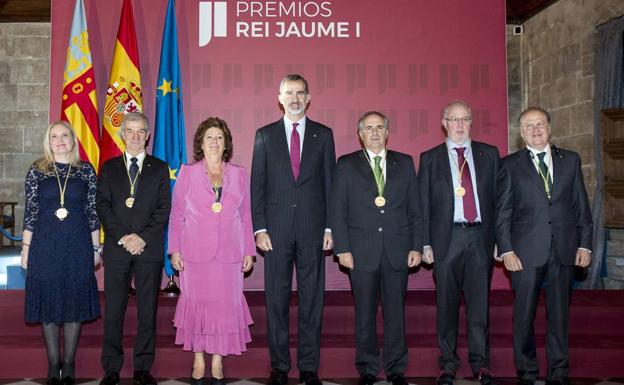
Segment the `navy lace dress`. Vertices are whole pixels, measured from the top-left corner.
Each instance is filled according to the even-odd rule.
[[[30,323],[48,323],[81,322],[97,318],[100,314],[97,284],[94,273],[94,256],[91,232],[99,229],[100,225],[95,208],[96,184],[95,171],[90,163],[82,163],[79,167],[72,166],[66,188],[64,206],[70,213],[62,222],[53,214],[60,206],[60,193],[56,175],[52,173],[42,173],[32,165],[27,174],[25,186],[26,192],[26,202],[24,220],[24,229],[33,233],[29,250],[25,292],[25,322]],[[65,181],[69,164],[56,163],[62,186]]]

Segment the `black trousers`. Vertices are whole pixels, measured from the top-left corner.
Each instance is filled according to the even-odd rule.
[[[461,296],[463,292],[466,309],[468,346],[469,354],[468,360],[473,373],[478,373],[481,368],[489,368],[489,295],[493,263],[493,257],[483,241],[483,228],[480,226],[465,228],[454,226],[447,256],[436,255],[434,250],[434,276],[436,288],[438,345],[441,353],[438,362],[440,369],[454,373],[458,370],[460,361],[457,355],[458,322]]]
[[[545,285],[547,322],[546,339],[546,350],[548,366],[546,379],[555,380],[568,376],[569,369],[568,354],[568,324],[569,306],[574,276],[574,266],[566,266],[561,263],[552,249],[549,258],[543,266],[535,267],[523,266],[523,270],[511,273],[512,286],[515,293],[513,328],[513,341],[515,364],[519,379],[536,380],[539,371],[536,350],[534,323],[541,287]]]
[[[292,287],[293,264],[296,270],[298,302],[298,329],[297,366],[300,371],[318,372],[320,360],[320,342],[324,295],[325,271],[325,261],[322,247],[306,247],[294,240],[285,244],[275,245],[273,250],[266,253],[264,259],[265,293],[267,317],[267,334],[272,368],[288,372],[291,367],[291,360],[289,348],[289,319],[290,299]]]
[[[386,256],[382,256],[380,265],[376,271],[363,271],[357,268],[357,255],[354,255],[354,261],[355,269],[349,272],[355,305],[355,318],[356,350],[355,365],[361,377],[366,374],[377,375],[380,369],[380,351],[377,336],[376,317],[379,298],[381,299],[384,337],[383,344],[383,365],[384,371],[388,376],[397,373],[404,373],[408,359],[408,352],[406,342],[404,308],[408,277],[407,262],[407,253],[405,257],[406,269],[399,271],[393,270]]]
[[[104,325],[104,337],[101,360],[102,367],[106,371],[120,372],[123,365],[124,357],[122,338],[125,314],[127,307],[130,284],[133,276],[136,290],[137,316],[137,332],[134,347],[134,357],[133,362],[134,370],[150,370],[154,360],[155,350],[156,322],[158,292],[162,276],[163,261],[144,260],[139,256],[129,256],[122,258],[105,258],[104,277],[105,306]]]

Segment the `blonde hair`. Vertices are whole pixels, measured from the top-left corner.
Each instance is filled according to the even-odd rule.
[[[79,146],[77,138],[71,125],[64,121],[55,121],[50,124],[46,130],[43,141],[43,147],[44,157],[37,159],[34,163],[36,169],[43,173],[50,173],[54,171],[53,165],[55,161],[53,152],[50,146],[50,132],[53,127],[58,126],[62,126],[68,129],[73,140],[73,145],[69,157],[69,163],[73,166],[78,166],[82,163],[79,157]]]

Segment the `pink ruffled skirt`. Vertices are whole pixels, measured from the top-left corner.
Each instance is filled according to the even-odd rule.
[[[215,260],[208,263],[197,263],[184,261],[184,271],[180,272],[180,285],[181,293],[178,300],[174,320],[174,325],[177,329],[175,343],[183,346],[184,350],[189,351],[223,355],[239,355],[246,350],[246,344],[251,341],[249,326],[253,323],[246,300],[243,293],[243,274],[241,270],[241,263],[227,264],[219,262]]]

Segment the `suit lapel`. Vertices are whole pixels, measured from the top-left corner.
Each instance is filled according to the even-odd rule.
[[[147,193],[144,190],[150,186],[147,182],[153,175],[153,158],[149,155],[146,154],[140,173],[137,179],[137,189],[136,193],[137,201],[140,201],[140,197]]]
[[[292,169],[290,159],[290,155],[287,141],[286,136],[285,126],[283,118],[274,124],[272,132],[272,139],[276,144],[276,148],[278,160],[278,164],[282,164],[285,168],[288,175],[293,184],[295,182],[294,177],[292,173]]]
[[[311,162],[311,158],[317,145],[318,137],[318,126],[312,121],[306,117],[306,124],[304,138],[303,143],[303,147],[301,155],[301,162],[299,180],[301,180],[305,176],[308,169],[307,165]],[[290,155],[289,158],[290,161]]]
[[[563,174],[561,171],[563,167],[565,167],[566,160],[563,154],[559,151],[560,150],[553,145],[551,147],[551,156],[553,167],[552,173],[553,177],[552,176],[553,184],[553,189],[551,199],[555,199],[556,196],[561,193],[560,179],[555,176],[556,171],[558,176]]]
[[[485,168],[483,164],[484,157],[484,153],[479,144],[473,141],[471,145],[472,156],[475,170],[471,170],[475,173],[475,178],[477,185],[477,197],[484,197],[485,195],[482,190],[484,187],[483,177],[484,169]]]
[[[452,192],[453,196],[454,196],[453,190],[454,192],[452,177],[448,152],[448,148],[444,142],[438,148],[435,155],[436,159],[434,160],[433,164],[439,164],[441,168],[442,175],[441,176],[447,184],[448,190]]]
[[[542,194],[546,199],[547,197],[544,188],[543,182],[540,178],[536,169],[533,161],[530,154],[529,150],[525,148],[522,152],[519,157],[519,163],[518,161],[520,167],[534,184]]]
[[[364,149],[359,152],[358,157],[358,171],[365,182],[367,189],[372,195],[377,196],[378,193],[374,176],[373,172],[368,159],[364,152]]]
[[[395,181],[397,177],[398,169],[398,163],[394,152],[387,150],[386,159],[386,175],[384,191],[384,195],[387,199],[391,198],[394,192],[394,188],[396,185]]]

